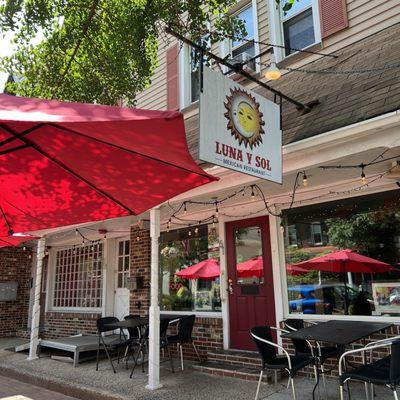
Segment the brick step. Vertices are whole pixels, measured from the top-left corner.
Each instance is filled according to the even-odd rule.
[[[259,370],[262,366],[260,356],[258,352],[245,351],[233,350],[225,350],[217,349],[207,353],[207,361],[221,363],[232,365],[241,366],[258,369]]]
[[[260,373],[260,369],[224,363],[212,361],[208,361],[200,364],[193,364],[192,368],[200,372],[212,375],[237,378],[245,380],[254,381],[258,381]],[[275,376],[274,372],[270,371],[264,374],[263,379],[264,382],[275,382]],[[280,375],[278,371],[277,379],[280,379]]]

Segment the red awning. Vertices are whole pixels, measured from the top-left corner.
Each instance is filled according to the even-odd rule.
[[[188,279],[200,279],[211,280],[216,278],[220,276],[220,267],[218,261],[215,259],[207,259],[201,262],[194,265],[188,267],[182,270],[177,272],[178,273],[174,274],[181,278]]]
[[[336,273],[344,273],[348,272],[361,273],[381,273],[395,270],[393,267],[386,263],[357,253],[349,249],[340,250],[308,260],[294,264],[296,266],[311,270],[317,270]]]
[[[0,98],[0,208],[0,235],[15,232],[24,232],[141,213],[181,193],[217,179],[205,173],[193,160],[188,151],[182,114],[178,112],[154,111],[24,98],[2,94]]]

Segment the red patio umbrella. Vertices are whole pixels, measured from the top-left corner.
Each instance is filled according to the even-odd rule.
[[[237,264],[236,271],[237,269],[237,276],[242,278],[251,277],[262,277],[263,275],[263,258],[262,256],[258,256]]]
[[[0,236],[0,248],[12,246],[19,246],[19,245],[28,241],[36,239],[35,237],[31,236],[6,236],[4,237]]]
[[[216,259],[207,259],[196,264],[177,272],[175,275],[181,278],[188,279],[199,279],[212,280],[220,276],[220,265]]]
[[[291,275],[301,275],[310,272],[310,271],[306,269],[296,265],[290,264],[286,264],[286,271]]]
[[[388,264],[375,259],[358,254],[349,249],[340,250],[321,256],[295,264],[293,265],[310,270],[316,270],[337,273],[345,273],[349,272],[364,273],[375,273],[392,271],[394,268]],[[345,301],[345,312],[347,313],[348,306],[347,301],[347,285],[346,278],[344,275]]]
[[[188,151],[182,114],[178,112],[144,110],[24,98],[1,94],[0,102],[0,235],[10,235],[14,232],[25,232],[141,213],[185,191],[210,182],[216,179],[203,171],[193,160]]]
[[[349,249],[339,250],[331,253],[294,264],[294,266],[300,267],[309,270],[317,270],[336,273],[356,272],[361,273],[378,273],[391,271],[395,269],[390,265],[381,261],[359,254]]]

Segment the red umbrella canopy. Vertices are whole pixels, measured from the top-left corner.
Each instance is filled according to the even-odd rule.
[[[249,277],[262,277],[263,275],[263,258],[262,256],[258,256],[253,258],[237,264],[237,273],[238,277],[244,278]]]
[[[220,276],[220,265],[216,259],[207,259],[191,266],[176,273],[175,275],[181,278],[188,279],[199,279],[212,280]]]
[[[286,264],[286,271],[291,275],[301,275],[310,272],[309,270],[296,265],[290,264]]]
[[[36,239],[35,237],[31,236],[0,236],[0,248],[4,247],[13,246],[17,246],[28,241]]]
[[[317,270],[338,273],[354,272],[363,273],[380,273],[394,270],[394,268],[388,264],[372,258],[361,255],[349,249],[340,250],[321,256],[295,264],[293,265],[310,270]]]
[[[182,114],[178,112],[144,110],[24,98],[1,94],[0,100],[0,235],[15,232],[23,232],[141,213],[185,191],[210,182],[216,179],[203,171],[193,160],[188,151]]]

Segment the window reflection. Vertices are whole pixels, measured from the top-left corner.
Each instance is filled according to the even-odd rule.
[[[292,210],[285,215],[285,250],[288,287],[289,309],[291,313],[314,314],[383,315],[400,316],[400,209],[398,192],[388,192],[358,198],[300,208]],[[344,249],[353,260],[338,261],[343,254]],[[368,257],[372,261],[367,261],[362,256]],[[318,263],[316,257],[322,257]]]
[[[238,228],[235,231],[236,264],[236,274],[237,284],[243,285],[260,284],[264,282],[264,269],[262,251],[261,228],[258,226],[252,226],[254,227]]]
[[[161,285],[162,297],[161,306],[162,310],[171,311],[221,311],[220,286],[220,280],[219,275],[211,279],[187,279],[176,274],[183,271],[205,260],[219,260],[219,244],[217,227],[210,225],[198,226],[196,230],[189,228],[182,229],[161,233],[160,248]]]

